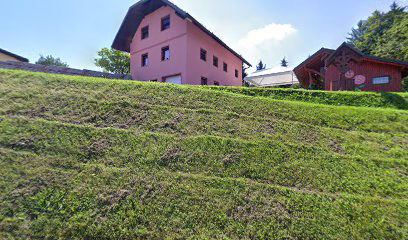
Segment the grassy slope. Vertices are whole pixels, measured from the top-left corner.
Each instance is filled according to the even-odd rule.
[[[258,96],[269,97],[276,99],[298,101],[333,105],[338,106],[350,106],[371,107],[390,108],[408,110],[408,93],[386,93],[364,92],[337,92],[315,91],[296,89],[260,88],[222,87],[207,87],[210,89],[219,91],[223,91],[252,96]]]
[[[253,97],[195,87],[136,83],[0,70],[0,169],[0,238],[17,237],[106,238],[177,238],[196,235],[202,238],[254,238],[402,239],[407,237],[407,218],[408,112],[400,110],[321,105],[275,100],[271,98]]]

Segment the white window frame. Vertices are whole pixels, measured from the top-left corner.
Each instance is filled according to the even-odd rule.
[[[372,78],[372,84],[377,85],[385,84],[389,84],[391,80],[391,77],[389,76],[383,76],[379,77],[376,77]]]

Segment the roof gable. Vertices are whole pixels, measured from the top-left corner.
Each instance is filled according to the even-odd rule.
[[[29,62],[29,60],[28,59],[15,54],[7,51],[3,49],[0,48],[0,53],[2,53],[6,55],[10,56],[22,62]]]
[[[300,64],[296,67],[295,67],[294,71],[295,70],[301,69],[300,68],[305,66],[312,62],[318,61],[322,61],[322,56],[326,56],[329,55],[335,51],[335,50],[324,48],[322,48],[315,53]]]
[[[364,54],[356,48],[350,44],[344,42],[344,43],[337,48],[334,52],[325,59],[325,63],[327,67],[328,66],[333,63],[336,59],[336,57],[338,57],[347,53],[350,58],[356,61],[364,56]]]
[[[408,62],[406,62],[395,60],[387,59],[370,55],[366,54],[365,54],[351,44],[344,42],[341,46],[328,57],[327,57],[325,61],[327,67],[329,65],[335,60],[336,56],[340,55],[341,54],[343,49],[345,49],[351,52],[365,60],[369,61],[373,61],[386,64],[390,64],[397,65],[405,67],[408,67]]]
[[[248,65],[253,66],[241,56],[229,47],[220,39],[213,33],[208,30],[200,23],[190,15],[186,12],[178,7],[174,4],[167,0],[141,0],[129,8],[126,16],[122,23],[120,28],[116,36],[112,45],[112,48],[122,51],[130,52],[130,45],[134,36],[144,17],[152,13],[162,7],[167,6],[171,8],[175,11],[176,15],[183,19],[187,19],[211,37],[217,42],[241,60]]]
[[[325,66],[324,60],[325,60],[327,56],[331,55],[335,50],[325,48],[321,48],[321,49],[308,58],[300,64],[295,68],[294,67],[294,71],[299,81],[304,87],[308,87],[310,83],[309,74],[310,70],[314,70],[314,72],[320,72],[321,68]]]

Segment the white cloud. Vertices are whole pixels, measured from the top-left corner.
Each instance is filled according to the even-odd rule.
[[[239,40],[238,44],[242,47],[248,49],[255,48],[260,45],[264,44],[271,41],[279,42],[285,39],[297,31],[291,24],[282,24],[272,23],[263,27],[249,31],[246,36]]]

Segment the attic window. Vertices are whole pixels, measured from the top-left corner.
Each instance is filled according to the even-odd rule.
[[[239,71],[237,70],[235,70],[235,77],[238,78],[239,76]]]
[[[149,36],[149,26],[146,26],[142,28],[141,31],[141,38],[142,40],[148,38]]]
[[[161,31],[162,31],[166,30],[170,28],[170,14],[169,16],[163,17],[161,20]]]

